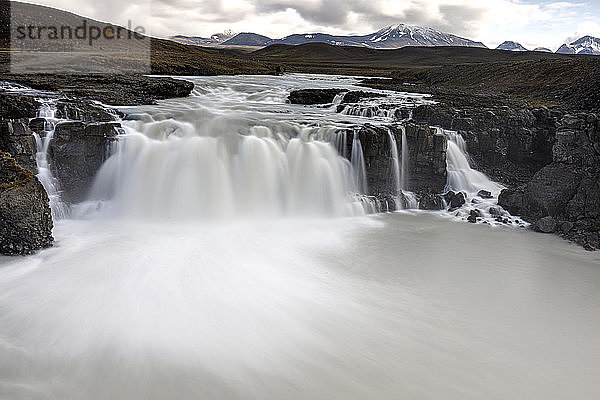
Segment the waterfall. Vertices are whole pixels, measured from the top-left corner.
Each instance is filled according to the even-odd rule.
[[[402,138],[402,151],[401,164],[400,183],[400,187],[403,191],[408,189],[407,184],[408,184],[409,164],[409,155],[407,139],[406,132],[406,128],[403,126],[401,126]]]
[[[342,103],[347,92],[343,92],[336,94],[332,103],[331,111],[337,111],[337,107]]]
[[[368,192],[366,173],[366,169],[364,159],[363,151],[359,136],[357,132],[353,133],[353,139],[351,155],[351,163],[354,170],[355,182],[355,187],[359,193],[363,194],[367,194]]]
[[[393,193],[397,196],[399,195],[402,189],[401,182],[401,178],[400,163],[398,153],[397,142],[395,137],[392,131],[388,128],[387,130],[389,142],[391,158],[392,168],[392,172],[393,182],[392,180]]]
[[[453,131],[441,130],[444,135],[448,138],[447,163],[447,180],[446,191],[464,192],[468,194],[475,194],[481,190],[486,190],[497,196],[504,186],[490,180],[484,173],[471,168],[466,142],[461,135]]]
[[[146,217],[151,216],[184,219],[206,219],[251,216],[288,216],[311,215],[342,216],[361,215],[369,211],[370,206],[363,206],[364,201],[355,195],[367,192],[362,149],[358,140],[353,145],[351,161],[341,156],[333,144],[311,138],[309,134],[286,139],[294,134],[281,135],[269,128],[251,129],[249,135],[236,134],[208,136],[199,136],[191,129],[181,136],[156,134],[160,131],[173,131],[169,121],[141,123],[140,132],[130,127],[125,135],[120,137],[119,150],[107,160],[98,173],[92,192],[92,199],[98,201],[111,200],[115,212],[129,216]],[[337,138],[340,146],[345,146],[345,137]]]
[[[44,136],[42,137],[36,133],[33,134],[36,142],[36,161],[38,172],[37,177],[48,194],[52,216],[54,220],[63,219],[68,216],[69,210],[67,206],[61,199],[58,180],[52,174],[48,158],[48,147],[54,135],[54,128],[56,124],[56,120],[55,116],[56,110],[53,104],[49,103],[43,103],[38,111],[38,117],[47,118]]]

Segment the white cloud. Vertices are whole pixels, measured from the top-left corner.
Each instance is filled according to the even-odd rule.
[[[325,32],[336,34],[367,34],[388,25],[399,23],[425,25],[483,42],[493,47],[505,40],[516,40],[529,47],[543,46],[556,48],[569,37],[584,33],[600,36],[600,17],[590,10],[590,0],[525,2],[521,0],[278,0],[129,0],[127,9],[120,0],[32,0],[35,2],[70,10],[84,15],[119,22],[137,17],[145,11],[141,4],[152,3],[152,31],[154,35],[169,36],[174,34],[207,35],[229,29],[236,31],[251,31],[274,37],[281,37],[292,33]]]

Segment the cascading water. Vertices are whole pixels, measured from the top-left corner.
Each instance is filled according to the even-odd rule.
[[[494,194],[498,195],[504,187],[497,183],[492,181],[484,174],[472,168],[469,159],[466,142],[462,136],[455,131],[442,130],[442,132],[448,139],[447,162],[447,182],[446,191],[466,192],[468,194],[475,194],[481,190],[487,190]]]
[[[36,161],[38,172],[37,176],[47,193],[50,201],[50,206],[53,219],[57,220],[62,219],[67,217],[69,212],[68,206],[61,200],[58,180],[54,177],[50,168],[48,157],[48,148],[51,141],[53,139],[55,127],[58,120],[55,118],[56,108],[52,103],[43,103],[38,111],[38,116],[46,119],[43,137],[34,132],[37,150],[36,155]]]
[[[395,200],[397,209],[409,209],[418,208],[418,201],[416,196],[411,192],[406,190],[408,178],[409,155],[405,127],[401,126],[400,128],[402,132],[402,161],[399,157],[397,142],[394,133],[389,129],[387,130],[388,140],[390,144],[391,162],[393,177],[392,185],[396,198]]]
[[[498,205],[498,197],[504,186],[491,180],[483,173],[472,168],[466,142],[458,132],[438,128],[438,131],[448,137],[447,162],[447,176],[446,191],[463,192],[467,201],[463,207],[455,214],[464,219],[470,215],[476,208],[480,220],[492,225],[505,224],[511,224],[521,226],[528,226],[517,217],[511,215]],[[485,197],[479,196],[480,191],[489,192]]]
[[[362,154],[355,150],[353,164],[339,155],[335,148],[326,142],[296,138],[288,139],[266,127],[252,130],[250,135],[200,136],[192,128],[182,136],[159,133],[174,128],[166,121],[144,123],[141,129],[148,135],[129,129],[128,134],[120,138],[119,150],[101,167],[91,197],[96,200],[112,200],[115,211],[128,215],[194,219],[252,216],[270,216],[324,215],[337,216],[363,214],[367,211],[347,195],[364,189],[364,166],[360,158]],[[350,186],[349,182],[356,182],[357,187]],[[360,169],[358,175],[352,164]]]
[[[367,194],[368,192],[366,173],[366,169],[364,159],[363,151],[359,136],[356,130],[353,135],[353,140],[351,154],[351,161],[353,169],[355,173],[356,181],[355,186],[361,194]]]

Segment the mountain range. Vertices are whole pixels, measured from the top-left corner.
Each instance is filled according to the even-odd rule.
[[[241,33],[218,44],[225,46],[244,46],[263,47],[275,44],[281,44],[296,45],[310,43],[325,43],[334,45],[366,47],[380,49],[395,49],[408,46],[446,46],[475,47],[486,48],[483,43],[474,41],[426,27],[399,24],[390,26],[368,35],[352,36],[341,36],[322,33],[292,34],[281,39],[274,39],[253,33]],[[205,39],[180,35],[171,39],[186,44],[199,39],[205,40],[203,44],[208,44],[215,36]]]
[[[564,44],[558,49],[557,53],[564,54],[579,54],[596,55],[600,55],[600,38],[597,38],[589,36],[585,36],[570,44]]]
[[[278,44],[297,45],[311,43],[323,43],[342,46],[353,46],[377,49],[396,49],[408,46],[421,46],[432,47],[443,46],[488,48],[483,43],[439,31],[432,28],[401,24],[389,26],[371,34],[359,36],[343,36],[320,33],[293,34],[280,39],[276,39],[250,32],[235,34],[229,31],[224,34],[217,34],[207,38],[180,35],[172,37],[171,40],[186,44],[210,46],[229,46],[262,47]],[[589,36],[585,36],[575,42],[561,46],[557,52],[561,54],[577,54],[600,55],[600,39]],[[513,51],[530,51],[518,42],[506,41],[495,49]],[[532,51],[543,52],[553,52],[545,47],[538,47]]]

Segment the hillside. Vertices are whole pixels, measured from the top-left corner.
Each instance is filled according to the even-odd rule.
[[[98,40],[92,48],[86,40],[42,40],[35,42],[36,48],[27,47],[24,51],[16,52],[2,53],[2,71],[8,72],[9,61],[20,67],[20,72],[30,71],[36,73],[82,73],[99,71],[105,73],[125,73],[140,72],[156,74],[208,75],[225,74],[262,74],[274,72],[273,67],[242,56],[236,51],[218,50],[182,44],[171,41],[144,36],[144,40]],[[106,26],[106,23],[82,17],[72,13],[44,6],[15,2],[10,2],[10,10],[4,1],[0,16],[4,27],[13,15],[13,22],[19,25],[79,26],[85,19],[89,25]],[[10,43],[12,50],[19,47],[19,43],[14,40]],[[10,44],[5,40],[1,45],[6,49]]]
[[[572,57],[558,54],[535,52],[511,52],[472,47],[418,47],[414,46],[391,50],[383,49],[371,49],[363,47],[337,46],[320,43],[315,43],[294,46],[290,45],[274,45],[253,52],[252,56],[265,63],[282,64],[290,71],[332,73],[344,73],[385,76],[398,69],[430,67],[445,65],[468,64],[494,62],[498,63],[553,59],[562,59]]]
[[[573,58],[553,59],[545,59],[507,63],[488,63],[453,65],[425,68],[408,68],[391,73],[393,80],[372,80],[368,86],[389,89],[428,92],[445,99],[447,103],[457,104],[472,99],[471,94],[482,96],[493,102],[504,96],[511,102],[526,103],[536,106],[559,106],[567,109],[596,111],[600,110],[600,58],[592,56],[582,56]],[[480,107],[484,101],[479,96]]]

